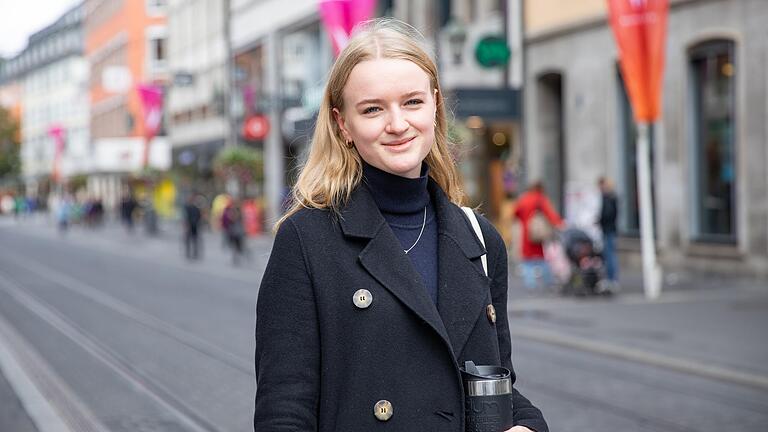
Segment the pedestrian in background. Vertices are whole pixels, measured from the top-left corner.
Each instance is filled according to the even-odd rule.
[[[57,225],[60,233],[65,233],[68,229],[71,222],[72,222],[75,210],[75,205],[74,200],[70,194],[66,193],[59,199],[56,209],[56,213]]]
[[[619,286],[618,282],[619,268],[615,242],[617,227],[616,223],[618,215],[618,201],[612,184],[610,180],[601,176],[598,180],[598,184],[601,194],[601,207],[599,217],[597,222],[602,232],[603,247],[602,254],[606,270],[606,275],[609,286],[607,288],[615,291]]]
[[[131,192],[125,192],[122,200],[120,205],[120,209],[121,219],[124,226],[127,232],[132,234],[134,226],[134,213],[138,206],[138,203]]]
[[[544,243],[552,237],[554,229],[559,229],[563,227],[563,221],[553,207],[550,201],[545,194],[543,183],[535,180],[529,187],[518,199],[515,208],[514,215],[521,223],[520,249],[521,255],[521,269],[525,288],[531,291],[554,284],[551,268],[545,259],[544,250]],[[547,234],[542,232],[548,229],[551,233]]]
[[[197,260],[200,256],[200,245],[199,230],[202,219],[202,213],[200,208],[197,203],[197,198],[195,194],[191,194],[188,198],[184,208],[184,245],[186,258],[190,260]]]
[[[232,253],[232,261],[233,265],[239,265],[241,258],[244,254],[245,233],[240,203],[233,200],[224,210],[221,221],[222,228],[227,238],[228,245]]]
[[[432,431],[465,432],[464,392],[459,366],[470,360],[477,364],[502,366],[512,371],[510,335],[507,318],[507,261],[505,245],[495,228],[484,218],[471,213],[478,222],[486,247],[473,230],[469,216],[458,206],[465,199],[447,140],[447,121],[435,65],[423,48],[424,41],[416,29],[396,20],[374,20],[359,28],[332,68],[323,97],[309,153],[293,191],[294,204],[279,222],[272,252],[261,283],[257,305],[255,365],[257,381],[253,430],[359,431],[386,430],[393,432]],[[541,412],[513,387],[514,432],[548,431]]]
[[[211,207],[210,211],[209,220],[211,228],[214,232],[221,232],[222,248],[225,249],[229,247],[229,241],[226,233],[222,225],[222,220],[225,209],[231,205],[232,199],[230,195],[222,193],[215,196],[211,203]]]

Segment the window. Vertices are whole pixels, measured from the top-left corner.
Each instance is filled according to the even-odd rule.
[[[151,26],[146,29],[147,49],[147,67],[149,72],[152,73],[160,72],[166,68],[167,60],[167,47],[166,28],[163,26]]]
[[[165,0],[146,0],[146,7],[147,15],[154,16],[163,15],[165,12],[165,8],[167,1]]]
[[[692,169],[694,239],[699,241],[733,243],[736,239],[735,150],[734,128],[735,124],[735,86],[736,70],[734,60],[734,45],[732,41],[719,40],[703,43],[693,48],[689,54],[692,127],[691,163]]]
[[[151,46],[151,50],[150,54],[153,61],[160,63],[165,61],[166,57],[166,38],[155,38],[150,41]]]

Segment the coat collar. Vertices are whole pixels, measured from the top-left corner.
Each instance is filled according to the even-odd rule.
[[[373,277],[437,332],[458,359],[478,316],[485,316],[483,310],[490,299],[488,287],[489,279],[485,276],[478,258],[485,253],[485,249],[477,238],[461,209],[451,203],[440,187],[430,178],[429,189],[434,203],[438,225],[438,309],[432,302],[416,270],[408,257],[402,253],[402,247],[378,209],[369,191],[364,187],[357,187],[340,213],[340,225],[345,237],[371,239],[358,256],[361,264]]]

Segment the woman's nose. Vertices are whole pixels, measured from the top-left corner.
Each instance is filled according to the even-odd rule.
[[[386,128],[386,132],[393,134],[399,134],[404,132],[408,129],[409,125],[405,117],[404,113],[400,110],[392,110],[389,119],[389,121]]]

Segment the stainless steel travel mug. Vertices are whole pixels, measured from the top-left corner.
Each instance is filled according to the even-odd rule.
[[[460,368],[463,380],[465,395],[465,402],[466,432],[503,432],[513,426],[513,407],[511,373],[508,369],[498,366],[476,366],[472,361],[466,361],[464,368]]]

